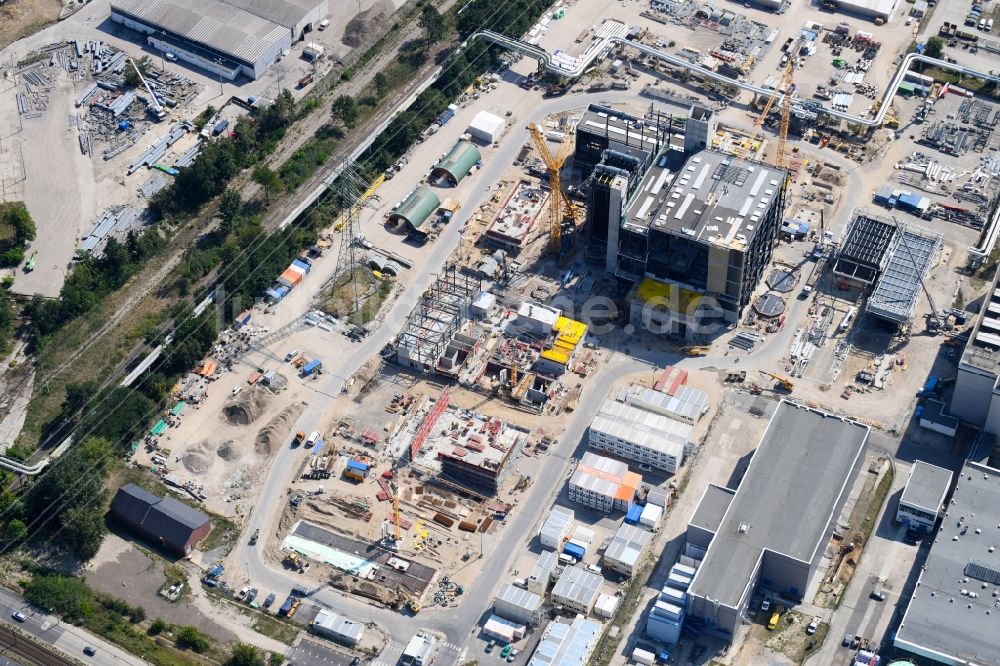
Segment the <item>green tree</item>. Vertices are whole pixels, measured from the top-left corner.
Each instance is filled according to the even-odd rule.
[[[141,88],[143,84],[139,75],[131,64],[127,64],[124,73],[123,78],[126,85],[132,88]],[[146,56],[135,62],[144,78],[151,67],[151,60]]]
[[[122,451],[143,430],[147,421],[157,410],[157,404],[144,394],[134,389],[117,386],[99,397],[98,406],[88,411],[82,418],[78,427],[78,431],[92,436],[104,438],[118,446]]]
[[[77,506],[66,510],[61,514],[62,540],[83,561],[88,561],[96,555],[106,534],[106,529],[101,505],[90,504]]]
[[[223,223],[223,228],[227,233],[235,227],[242,213],[244,203],[241,194],[236,190],[230,189],[226,189],[221,196],[219,206],[219,213]]]
[[[77,383],[69,383],[66,387],[66,395],[61,405],[61,413],[63,417],[69,417],[75,415],[92,398],[98,393],[100,386],[97,381],[91,380]]]
[[[333,118],[337,120],[347,128],[353,127],[357,120],[359,114],[355,100],[351,96],[345,95],[341,95],[335,99],[332,105],[331,111]]]
[[[28,529],[24,522],[19,519],[15,518],[10,520],[9,520],[5,528],[5,535],[8,540],[13,541],[21,541],[28,535]]]
[[[224,666],[265,666],[265,662],[263,657],[257,647],[246,643],[242,643],[238,642],[233,645],[229,658],[224,662]]]
[[[154,636],[160,634],[168,628],[168,624],[161,618],[157,617],[153,621],[147,631],[147,633]]]
[[[208,640],[196,627],[190,626],[184,626],[178,631],[176,639],[176,645],[182,649],[189,649],[197,653],[201,653],[207,651],[211,645]]]
[[[78,617],[92,614],[95,602],[93,593],[81,578],[58,575],[54,574],[35,574],[25,587],[25,598],[35,606],[45,609],[49,609],[65,617]]]
[[[389,92],[389,81],[385,74],[380,71],[373,78],[372,82],[376,93],[376,97],[380,99],[384,97]]]
[[[924,53],[928,56],[934,58],[941,58],[945,44],[944,40],[936,36],[932,36],[927,40]]]
[[[445,37],[448,32],[449,28],[447,21],[434,6],[428,3],[422,8],[419,20],[419,25],[425,30],[426,36],[425,44],[436,43]]]
[[[252,179],[263,189],[265,198],[265,205],[269,205],[270,196],[272,192],[279,191],[282,184],[278,174],[265,165],[259,165],[252,171]]]

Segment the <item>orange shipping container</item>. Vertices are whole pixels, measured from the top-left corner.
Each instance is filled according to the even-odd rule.
[[[289,268],[282,273],[281,277],[294,287],[300,283],[302,279],[302,274]]]

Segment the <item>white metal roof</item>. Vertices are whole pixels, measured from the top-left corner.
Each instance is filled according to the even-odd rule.
[[[469,125],[469,130],[473,133],[479,133],[495,137],[502,133],[505,123],[503,119],[493,114],[485,111],[478,112]]]
[[[254,63],[269,53],[274,46],[291,35],[289,29],[220,0],[112,0],[111,9],[126,14],[152,26],[166,30],[191,41],[203,44],[233,58],[249,63]]]
[[[564,622],[554,621],[547,626],[539,644],[527,666],[560,666],[572,664],[586,664],[601,634],[601,624],[587,619],[582,615],[578,615],[570,625]]]
[[[221,0],[225,3],[246,11],[257,16],[264,18],[289,29],[294,29],[313,11],[321,6],[328,10],[328,0]]]
[[[680,386],[673,395],[638,385],[632,384],[620,393],[620,401],[670,416],[674,416],[693,421],[697,420],[708,407],[708,395],[703,391],[686,386]]]
[[[541,607],[542,601],[540,596],[529,591],[516,587],[511,584],[507,583],[502,585],[497,595],[496,600],[508,603],[518,608],[531,612],[535,612]]]
[[[606,559],[622,563],[630,567],[636,566],[651,540],[652,536],[649,531],[629,524],[623,524],[618,531],[607,548],[604,555]]]
[[[665,416],[608,398],[604,403],[590,426],[591,430],[634,443],[679,459],[683,458],[684,448],[690,441],[693,427]]]
[[[552,591],[552,596],[554,600],[558,598],[571,600],[585,605],[591,606],[599,593],[603,583],[603,577],[579,567],[571,566],[565,568],[563,573],[557,581]]]

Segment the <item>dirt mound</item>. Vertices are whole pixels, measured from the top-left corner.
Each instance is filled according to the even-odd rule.
[[[270,456],[287,440],[292,425],[302,412],[302,407],[301,403],[295,403],[285,409],[273,418],[258,432],[255,442],[255,451],[257,455]]]
[[[233,440],[228,440],[219,446],[216,452],[219,457],[230,462],[236,460],[242,457],[242,453],[238,448],[238,443]]]
[[[204,474],[212,467],[212,460],[208,454],[208,448],[205,442],[202,442],[193,447],[181,457],[181,461],[186,470],[193,474]]]
[[[223,409],[224,418],[232,425],[248,425],[258,418],[267,405],[269,393],[255,386],[242,393],[240,398]]]
[[[394,14],[394,8],[390,0],[378,0],[372,7],[357,15],[346,25],[342,41],[345,45],[355,48],[367,43],[374,41],[383,35],[390,24],[389,19]]]

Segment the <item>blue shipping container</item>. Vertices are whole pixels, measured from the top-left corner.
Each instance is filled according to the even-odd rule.
[[[350,460],[347,464],[347,469],[355,469],[365,473],[367,473],[370,467],[366,464],[355,460]]]
[[[325,443],[323,439],[319,439],[314,446],[312,450],[312,455],[319,455]]]
[[[229,125],[229,121],[224,119],[218,122],[213,128],[212,133],[217,136],[227,129]]]
[[[641,505],[635,504],[630,505],[624,522],[632,524],[637,524],[640,520],[643,508]]]
[[[319,360],[313,360],[304,366],[302,373],[305,376],[309,376],[322,367],[322,362]]]
[[[311,271],[311,266],[308,264],[298,259],[292,261],[292,265],[297,267],[301,269],[307,273]]]
[[[574,543],[567,542],[563,549],[564,553],[579,560],[582,560],[585,554],[585,548]]]

